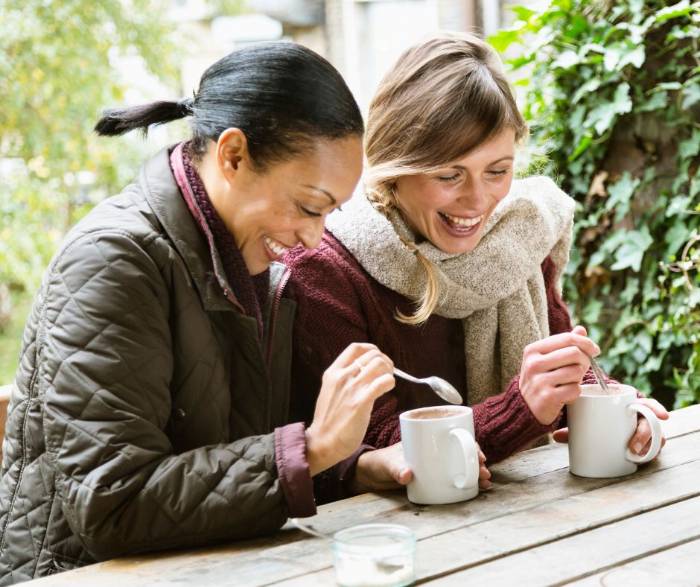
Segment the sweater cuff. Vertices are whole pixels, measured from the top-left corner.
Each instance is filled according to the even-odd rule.
[[[489,398],[480,404],[472,406],[473,410],[476,439],[485,455],[488,462],[492,463],[500,461],[521,449],[531,442],[556,428],[556,424],[548,425],[543,425],[535,417],[520,392],[517,376],[511,382],[507,390],[499,395]]]
[[[308,517],[316,514],[316,506],[314,498],[313,485],[306,454],[305,424],[299,422],[280,427],[275,429],[275,458],[280,482],[287,504],[289,512],[289,517]]]
[[[337,470],[338,478],[342,488],[344,498],[352,495],[352,484],[355,477],[358,461],[361,455],[369,451],[375,450],[375,447],[367,444],[362,444],[351,456],[338,463]]]

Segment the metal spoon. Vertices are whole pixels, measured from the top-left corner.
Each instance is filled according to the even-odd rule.
[[[434,376],[423,378],[418,378],[408,374],[394,367],[394,374],[404,379],[416,383],[429,385],[437,395],[449,403],[459,405],[463,404],[463,399],[457,390],[447,381],[439,377]]]
[[[590,361],[590,365],[592,369],[601,388],[605,394],[609,394],[610,390],[605,380],[606,378],[605,374],[595,359],[591,356],[589,356]]]
[[[290,518],[289,522],[298,529],[306,533],[325,540],[332,542],[336,539],[331,535],[319,531],[309,524],[303,523],[297,518]],[[395,564],[382,559],[372,557],[372,561],[378,570],[384,573],[392,573],[403,568],[404,565]]]

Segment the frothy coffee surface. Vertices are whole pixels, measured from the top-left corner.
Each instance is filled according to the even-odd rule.
[[[627,390],[618,386],[613,384],[608,385],[609,392],[607,393],[598,385],[589,385],[582,387],[582,396],[610,396],[619,395],[629,390]]]
[[[455,416],[461,412],[447,408],[436,408],[426,409],[418,411],[414,411],[407,414],[407,418],[412,419],[435,419]]]

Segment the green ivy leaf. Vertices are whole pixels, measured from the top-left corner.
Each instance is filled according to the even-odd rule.
[[[593,126],[598,135],[604,134],[610,127],[617,115],[630,112],[632,108],[632,102],[629,94],[630,86],[626,82],[619,85],[617,88],[612,102],[603,103],[591,111],[586,121],[586,126]]]
[[[654,19],[656,23],[662,23],[675,18],[689,15],[692,9],[691,9],[689,0],[682,0],[674,5],[665,8],[657,12]]]
[[[679,144],[679,153],[681,157],[686,158],[693,157],[700,152],[700,130],[694,128],[692,136]]]
[[[682,108],[688,109],[697,103],[700,99],[700,84],[696,83],[692,83],[683,89],[683,97]]]
[[[506,51],[510,45],[516,42],[520,39],[520,32],[518,28],[511,28],[502,30],[488,37],[488,41],[498,52],[502,53]]]
[[[529,21],[531,17],[538,13],[535,11],[525,6],[513,6],[509,8],[514,14],[517,19],[525,22]]]
[[[638,68],[640,68],[644,64],[646,57],[645,47],[643,45],[639,45],[631,50],[626,52],[622,57],[618,65],[620,69],[624,68],[626,65],[631,64]]]
[[[617,222],[628,213],[631,200],[637,187],[639,186],[641,180],[637,178],[633,179],[629,172],[625,172],[620,180],[608,187],[608,192],[609,196],[605,204],[605,209],[609,211],[614,209],[616,222]]]
[[[653,243],[653,239],[650,234],[648,229],[645,225],[642,229],[627,231],[625,236],[625,240],[617,250],[615,256],[615,262],[611,267],[612,270],[617,271],[624,269],[629,268],[636,272],[639,272],[644,254],[649,247]]]
[[[580,86],[572,98],[572,103],[577,104],[583,97],[596,90],[602,85],[603,81],[600,77],[596,77],[589,80]]]
[[[580,63],[581,59],[577,52],[572,50],[568,50],[560,54],[558,58],[552,63],[552,68],[557,68],[568,69]]]
[[[668,98],[668,94],[665,90],[653,93],[651,98],[641,104],[637,109],[638,112],[648,112],[665,108],[667,104]]]

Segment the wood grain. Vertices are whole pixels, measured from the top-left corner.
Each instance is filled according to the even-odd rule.
[[[308,521],[319,529],[330,533],[350,525],[367,522],[394,522],[412,527],[418,539],[418,575],[424,581],[447,581],[452,573],[471,573],[482,568],[497,577],[500,571],[492,565],[531,552],[544,552],[556,559],[554,544],[568,545],[567,541],[688,501],[696,508],[700,487],[700,405],[675,412],[664,426],[669,441],[658,460],[628,478],[600,480],[576,478],[569,474],[566,446],[552,445],[521,453],[494,467],[494,489],[469,502],[447,506],[417,507],[406,501],[404,493],[367,494],[321,507],[317,516]],[[272,537],[235,543],[222,547],[121,559],[42,579],[39,584],[77,587],[98,584],[103,587],[198,584],[234,586],[239,585],[333,585],[331,549],[327,542],[302,535],[296,530],[284,530]],[[511,565],[511,580],[520,580],[518,568]],[[653,548],[668,548],[671,544],[662,541]],[[620,556],[613,565],[627,563],[626,557]],[[594,565],[586,573],[597,573],[600,568]],[[700,509],[696,509],[695,520],[700,519]]]

